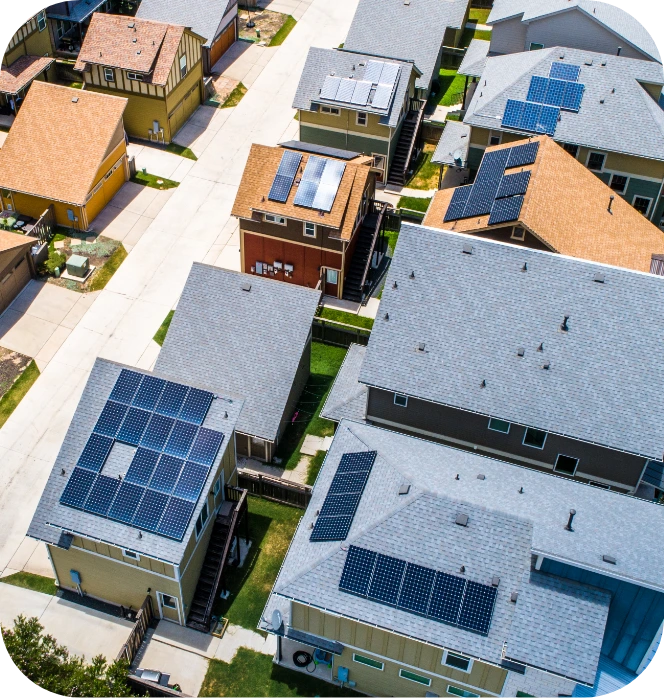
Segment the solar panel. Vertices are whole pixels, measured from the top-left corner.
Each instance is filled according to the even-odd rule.
[[[139,385],[144,375],[139,373],[125,369],[123,369],[117,379],[109,399],[126,404],[130,404]]]
[[[467,185],[456,188],[453,194],[444,217],[444,222],[455,220],[462,218],[466,204],[474,185]]]
[[[347,493],[362,492],[369,475],[369,472],[358,472],[354,473],[335,474],[327,494],[340,494]]]
[[[133,406],[139,407],[150,411],[154,410],[163,389],[166,384],[165,380],[145,375],[137,392],[132,402]]]
[[[113,444],[113,439],[99,434],[92,433],[88,440],[84,449],[77,462],[77,466],[97,472],[101,470]]]
[[[302,158],[302,154],[288,150],[284,150],[279,166],[268,195],[268,199],[284,203],[287,199]]]
[[[95,472],[75,467],[60,498],[60,503],[81,509],[97,476]]]
[[[350,472],[367,471],[371,470],[377,455],[376,451],[348,453],[343,454],[336,472],[339,473]]]
[[[143,497],[137,509],[132,522],[136,527],[151,531],[156,531],[158,525],[169,498],[168,495],[148,489],[146,489]]]
[[[342,78],[338,89],[336,97],[336,101],[344,102],[349,103],[352,97],[355,87],[356,82],[354,79],[346,78]]]
[[[186,462],[173,492],[175,496],[195,502],[197,501],[206,478],[209,471],[206,467],[196,463]]]
[[[522,196],[513,196],[513,197],[501,199],[496,199],[492,207],[488,223],[489,225],[493,225],[510,222],[518,220],[524,197]]]
[[[484,156],[471,191],[465,206],[463,216],[470,217],[484,215],[489,213],[505,169],[510,149],[501,149],[494,151],[487,152]]]
[[[361,492],[327,496],[320,511],[320,516],[336,516],[349,515],[354,516],[361,497]]]
[[[561,105],[562,109],[577,112],[579,111],[584,91],[584,85],[576,82],[567,82],[563,99]]]
[[[212,466],[224,438],[224,434],[202,427],[199,430],[188,458],[192,461],[208,467]]]
[[[342,540],[346,538],[353,521],[353,516],[336,516],[334,517],[319,517],[315,523],[314,528],[310,537],[310,541],[315,542]]]
[[[160,414],[171,417],[177,417],[181,409],[186,397],[188,391],[188,387],[177,383],[168,382],[163,391],[156,407],[155,411]]]
[[[188,501],[171,496],[167,504],[162,518],[157,529],[157,533],[178,540],[182,540],[195,506],[193,502]]]
[[[521,119],[521,128],[529,131],[540,132],[538,128],[542,106],[541,104],[526,102]]]
[[[495,587],[482,584],[468,580],[466,586],[466,588],[458,619],[458,626],[484,634],[488,633],[491,621],[497,590]]]
[[[395,84],[398,75],[400,71],[400,65],[393,63],[384,63],[379,81],[380,84],[384,84],[392,86]]]
[[[149,486],[151,489],[169,494],[172,492],[176,482],[184,465],[184,461],[165,454],[162,454],[149,482]]]
[[[213,393],[195,388],[190,388],[179,416],[179,419],[199,425],[204,421],[213,398]]]
[[[563,97],[565,93],[567,82],[563,80],[549,79],[545,98],[542,103],[548,105],[556,106],[560,107],[563,102]]]
[[[502,121],[502,127],[520,128],[521,121],[521,117],[525,104],[526,103],[522,101],[509,99],[507,102]]]
[[[327,160],[315,195],[311,205],[313,208],[325,211],[330,211],[334,202],[345,168],[345,163],[337,160]]]
[[[553,62],[550,68],[549,76],[552,78],[558,78],[564,80],[576,82],[578,80],[580,72],[580,66],[577,65],[567,64],[560,62]]]
[[[550,106],[529,102],[520,102],[516,100],[508,100],[505,110],[502,122],[503,126],[539,133],[545,133],[552,136],[554,135],[560,111],[559,107]]]
[[[385,63],[382,61],[369,60],[366,65],[363,77],[364,80],[369,81],[375,84],[379,82],[382,70]]]
[[[432,617],[444,622],[456,624],[460,606],[466,584],[465,579],[441,572],[436,572],[436,577],[433,585],[429,608],[427,614]]]
[[[498,191],[496,195],[496,199],[513,196],[526,193],[531,175],[531,170],[527,170],[503,176]]]
[[[296,194],[294,198],[294,204],[303,206],[311,207],[316,194],[321,177],[325,168],[326,160],[316,156],[310,155],[307,162],[303,175]]]
[[[119,431],[116,438],[120,441],[133,445],[137,445],[140,441],[141,437],[150,418],[150,413],[144,410],[131,407],[128,411],[122,426]]]
[[[162,450],[167,441],[172,428],[175,422],[172,418],[153,413],[140,441],[140,445],[147,448],[151,448],[158,451]]]
[[[109,509],[112,501],[121,483],[120,479],[112,478],[103,475],[99,475],[91,489],[84,506],[85,510],[98,515],[105,516]]]
[[[108,400],[93,430],[97,433],[114,438],[116,435],[128,409],[127,405]]]
[[[370,81],[362,80],[357,80],[355,86],[350,102],[355,105],[366,106],[372,88],[372,84]]]
[[[339,584],[339,588],[344,591],[365,596],[368,590],[378,553],[352,545],[349,548]]]
[[[386,109],[389,107],[391,95],[392,95],[393,87],[389,85],[382,85],[378,84],[376,88],[371,103],[372,106],[377,109]]]
[[[536,131],[539,133],[543,133],[554,136],[560,112],[560,108],[556,107],[542,106],[541,109]]]
[[[376,563],[370,584],[367,594],[369,598],[383,602],[392,605],[396,605],[406,564],[405,561],[392,557],[379,554]]]
[[[436,572],[432,569],[411,563],[407,563],[406,569],[397,605],[411,612],[424,615],[427,611],[433,583]]]
[[[506,167],[506,169],[533,164],[535,162],[539,146],[539,141],[533,141],[528,143],[511,148],[511,150]]]
[[[167,442],[163,449],[166,454],[186,459],[199,428],[195,425],[187,422],[177,420],[171,432]]]
[[[134,455],[132,462],[125,477],[125,481],[144,486],[148,483],[156,465],[159,457],[159,453],[139,447]]]
[[[335,100],[341,79],[340,77],[328,75],[325,78],[320,94],[321,99]]]
[[[143,487],[130,483],[125,480],[121,484],[114,501],[108,513],[108,517],[119,521],[128,524],[132,521],[133,517],[145,490]]]
[[[526,99],[529,102],[543,104],[549,84],[549,79],[544,77],[536,76],[532,76]]]

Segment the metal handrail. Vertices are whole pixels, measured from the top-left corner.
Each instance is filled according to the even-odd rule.
[[[378,213],[378,216],[375,228],[373,234],[369,253],[363,273],[360,285],[360,289],[363,295],[363,290],[371,263],[372,255],[376,241],[382,225],[383,217],[388,207],[388,203],[383,203]]]
[[[404,181],[412,155],[413,150],[417,137],[418,131],[420,127],[424,112],[426,102],[420,99],[420,106],[417,112],[417,116],[415,122],[415,128],[413,134],[413,138],[410,143],[408,154],[405,160],[404,167]],[[411,103],[415,101],[411,99]]]

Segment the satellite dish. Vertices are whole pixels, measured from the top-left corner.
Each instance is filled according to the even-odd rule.
[[[277,631],[281,629],[283,622],[281,612],[277,609],[275,609],[272,614],[271,618],[271,622],[273,630]]]

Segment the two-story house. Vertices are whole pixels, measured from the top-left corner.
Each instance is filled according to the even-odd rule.
[[[113,12],[117,3],[113,0],[63,0],[47,7],[46,12],[52,44],[59,56],[70,58],[76,57],[82,45],[92,18],[95,13],[109,13]]]
[[[474,171],[479,165],[484,150],[487,146],[518,140],[529,134],[547,134],[563,145],[565,149],[655,224],[659,225],[664,214],[664,200],[661,195],[664,181],[664,111],[658,103],[664,83],[664,74],[661,63],[562,47],[544,49],[488,58],[480,80],[476,83],[463,120],[471,128],[468,167]]]
[[[423,225],[555,252],[596,262],[647,272],[651,270],[653,256],[664,254],[664,233],[615,193],[617,189],[609,187],[548,136],[535,136],[527,140],[487,147],[473,185],[438,190],[434,196],[423,221]],[[495,192],[495,199],[490,200],[481,213],[475,205],[476,193],[485,186]],[[457,136],[452,127],[451,139],[456,142]],[[444,134],[450,126],[456,126],[458,122],[449,122]]]
[[[168,143],[201,103],[203,95],[202,46],[205,39],[184,26],[118,15],[96,13],[92,18],[74,68],[82,72],[86,90],[125,97],[128,101],[124,119],[127,133],[137,138]]]
[[[612,267],[558,254],[457,233],[403,224],[384,287],[379,312],[363,360],[348,363],[347,368],[366,389],[365,419],[371,423],[501,458],[515,464],[647,498],[657,498],[664,487],[663,465],[664,443],[659,426],[664,408],[661,388],[664,378],[658,351],[662,331],[653,317],[664,300],[664,287],[660,276]],[[349,407],[356,418],[361,391],[354,387]],[[350,387],[353,377],[339,374],[337,380]],[[337,405],[335,420],[344,417],[344,405]]]
[[[300,522],[258,627],[277,636],[276,663],[370,695],[445,696],[508,696],[603,695],[632,681],[647,663],[660,639],[664,614],[663,555],[658,540],[664,520],[664,508],[656,504],[506,463],[500,460],[358,422],[342,420],[317,479],[308,508]]]
[[[355,152],[298,142],[287,142],[281,148],[252,144],[232,212],[240,221],[241,271],[261,276],[268,276],[289,283],[321,289],[324,294],[356,301],[362,300],[375,251],[380,252],[382,221],[386,205],[374,201],[376,176],[371,166],[372,160]]]

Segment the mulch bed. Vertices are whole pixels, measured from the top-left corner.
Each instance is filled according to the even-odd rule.
[[[251,11],[251,18],[256,25],[252,28],[247,28],[246,25],[249,20],[249,13],[245,10],[240,10],[238,15],[239,27],[239,38],[248,40],[264,42],[268,45],[274,36],[285,22],[288,15],[267,10]],[[260,30],[260,38],[256,33],[256,29]]]
[[[78,292],[87,292],[96,275],[100,269],[120,246],[122,242],[93,234],[73,233],[71,237],[67,237],[64,241],[65,245],[56,251],[65,255],[67,259],[73,254],[79,255],[89,258],[90,266],[96,266],[95,270],[84,283],[52,276],[48,276],[48,282]],[[72,244],[72,240],[82,240],[79,244]]]

